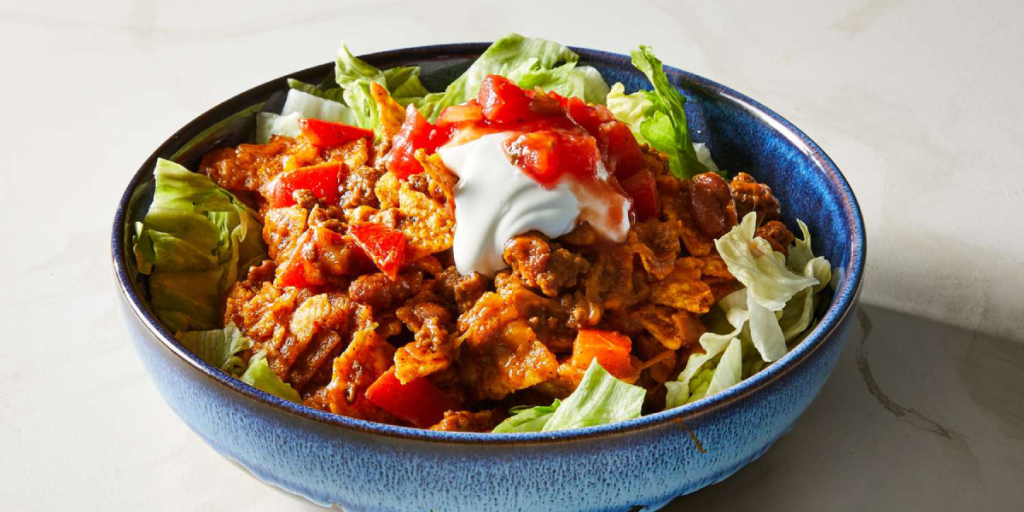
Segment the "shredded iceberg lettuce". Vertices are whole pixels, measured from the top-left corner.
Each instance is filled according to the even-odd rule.
[[[756,215],[750,212],[728,233],[716,241],[716,245],[730,272],[745,286],[721,299],[716,305],[728,326],[718,326],[700,337],[702,352],[691,354],[676,381],[667,383],[666,409],[672,408],[725,390],[760,370],[768,363],[778,360],[790,349],[786,342],[802,338],[812,324],[817,295],[831,279],[831,266],[823,257],[815,257],[810,247],[810,235],[805,224],[798,220],[803,237],[789,248],[787,257],[773,251],[767,241],[755,236]],[[732,332],[722,333],[729,325]]]
[[[607,372],[595,359],[585,373],[577,389],[561,403],[557,400],[550,406],[512,409],[514,414],[496,427],[493,432],[530,432],[564,430],[621,422],[639,417],[646,393],[646,389],[622,382]]]
[[[787,268],[784,259],[777,257],[767,241],[759,237],[754,237],[756,226],[756,215],[752,212],[747,214],[737,226],[715,241],[716,248],[728,267],[731,274],[746,287],[747,291],[756,303],[772,311],[780,311],[791,297],[802,289],[819,283],[816,279],[798,274]]]
[[[281,115],[286,116],[293,113],[297,113],[303,117],[347,124],[355,123],[359,115],[350,108],[341,103],[295,89],[291,89],[288,93]]]
[[[159,159],[156,166],[154,198],[146,217],[137,227],[135,246],[136,263],[140,273],[149,275],[150,302],[155,314],[172,332],[220,328],[220,300],[223,294],[237,279],[239,273],[264,259],[266,251],[261,235],[262,227],[257,219],[257,215],[230,193],[218,186],[205,176],[190,171],[171,161]]]
[[[287,81],[290,89],[297,90],[327,100],[333,101],[339,103],[344,103],[343,97],[344,89],[337,87],[323,89],[314,85],[305,83],[296,79],[290,78]]]
[[[244,336],[234,323],[229,323],[225,328],[201,331],[178,332],[176,337],[189,351],[208,363],[236,377],[242,374],[246,367],[245,363],[238,354],[250,348],[253,344],[248,337]]]
[[[493,433],[527,432],[537,432],[542,431],[544,427],[561,404],[561,400],[555,399],[551,406],[520,407],[514,407],[509,411],[512,415],[492,430]]]
[[[653,108],[654,104],[648,96],[647,91],[640,91],[628,95],[624,93],[625,89],[623,83],[615,83],[611,87],[607,97],[606,105],[616,119],[629,125],[635,137],[640,144],[648,143],[641,132],[640,127],[645,118],[647,112]]]
[[[299,112],[294,112],[288,115],[281,115],[262,112],[257,114],[256,121],[256,144],[265,144],[269,142],[273,135],[279,135],[289,137],[297,137],[301,132],[298,121],[304,118]]]
[[[591,103],[603,104],[610,88],[595,68],[578,65],[579,55],[559,43],[536,38],[529,38],[514,33],[498,39],[471,65],[469,69],[449,85],[444,92],[426,94],[423,86],[409,88],[409,93],[424,93],[421,97],[393,95],[398,102],[404,105],[412,103],[431,121],[435,120],[445,107],[463,103],[477,96],[480,84],[487,75],[496,74],[504,76],[525,88],[539,87],[546,91],[553,91],[564,96],[579,97]]]
[[[239,379],[244,382],[265,392],[296,403],[302,403],[301,397],[297,391],[289,384],[282,381],[273,371],[267,363],[265,354],[261,352],[255,355],[250,359],[249,366]]]
[[[645,111],[644,119],[639,126],[639,132],[650,145],[668,156],[671,173],[678,177],[688,178],[707,171],[706,166],[698,159],[689,133],[684,106],[686,99],[670,81],[664,71],[662,62],[655,57],[650,47],[642,46],[631,54],[633,65],[647,76],[653,87],[653,91],[644,92],[652,106]]]
[[[742,375],[742,353],[741,340],[738,338],[733,338],[725,350],[722,354],[712,378],[704,395],[712,395],[724,390],[740,382]]]
[[[406,66],[404,67],[397,67],[388,69],[383,72],[385,80],[385,84],[391,95],[398,101],[408,98],[414,98],[426,96],[429,92],[423,85],[419,78],[420,74],[420,68],[416,66]]]

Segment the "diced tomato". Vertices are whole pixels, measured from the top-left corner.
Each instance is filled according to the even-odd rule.
[[[294,255],[279,267],[275,281],[275,285],[279,287],[307,287],[316,285],[307,281],[307,274],[305,262],[300,256]]]
[[[291,253],[278,266],[274,285],[280,287],[313,287],[329,284],[330,276],[353,276],[360,275],[372,270],[373,266],[362,248],[357,246],[355,241],[323,226],[318,226],[304,231],[289,249]]]
[[[538,182],[547,187],[553,187],[564,173],[568,173],[582,179],[591,179],[596,175],[597,161],[600,155],[594,138],[586,134],[560,130],[543,130],[524,133],[506,140],[504,147],[512,162]]]
[[[637,221],[643,221],[649,219],[658,217],[660,212],[656,187],[656,183],[652,173],[648,169],[643,169],[633,174],[632,176],[621,182],[621,186],[626,193],[632,200],[633,209]]]
[[[478,100],[485,118],[495,124],[508,123],[527,122],[542,117],[530,108],[532,102],[530,95],[511,81],[498,75],[488,75],[481,83],[478,95]]]
[[[315,147],[334,147],[361,138],[373,139],[375,133],[371,130],[348,125],[314,119],[305,118],[299,120],[299,126],[302,133]]]
[[[398,272],[405,262],[406,242],[404,234],[383,224],[377,223],[366,223],[350,226],[349,233],[358,245],[376,265],[380,270],[392,280],[396,280]]]
[[[309,190],[318,198],[329,204],[337,204],[340,199],[340,192],[339,188],[342,169],[341,164],[337,162],[329,162],[321,164],[296,169],[280,176],[274,185],[270,204],[271,208],[287,207],[295,204],[293,193],[297,190],[304,189]]]
[[[303,287],[320,286],[326,284],[323,274],[315,263],[306,259],[305,254],[311,251],[320,254],[329,251],[331,247],[340,245],[345,243],[344,236],[323,227],[316,227],[306,231],[296,240],[294,249],[290,256],[278,267],[274,285],[281,287]]]
[[[377,406],[395,416],[406,421],[419,428],[427,428],[441,421],[446,411],[461,409],[461,404],[442,392],[426,378],[418,378],[403,385],[395,375],[395,369],[393,366],[381,376],[366,390],[365,397]]]
[[[578,332],[573,349],[572,362],[574,366],[585,370],[595,358],[604,369],[617,378],[627,381],[635,381],[638,375],[639,366],[634,364],[631,354],[631,342],[630,338],[617,332],[592,329],[583,329]]]
[[[564,109],[568,109],[568,98],[565,97],[553,91],[548,91],[544,94],[553,99]]]
[[[598,140],[606,156],[606,164],[609,171],[621,181],[628,179],[637,172],[646,168],[642,151],[640,146],[628,125],[618,121],[611,121],[600,124]]]
[[[394,173],[401,179],[405,179],[412,175],[418,174],[423,171],[422,165],[415,159],[416,150],[424,149],[428,154],[432,153],[452,136],[450,130],[438,128],[427,121],[414,105],[408,105],[406,112],[406,118],[399,132],[394,138],[391,149],[385,157],[385,164],[388,170]]]
[[[616,121],[612,113],[605,107],[601,105],[588,105],[582,100],[578,98],[570,98],[567,100],[569,116],[578,124],[584,128],[587,132],[596,137],[600,132],[600,126],[604,123],[611,121]]]
[[[322,284],[317,273],[310,262],[305,259],[302,254],[304,247],[313,243],[313,230],[306,230],[296,241],[295,249],[287,260],[278,267],[274,285],[281,287],[307,287]]]
[[[484,120],[484,115],[480,106],[477,100],[471,100],[463,105],[455,105],[447,107],[442,111],[436,122],[437,127],[443,127],[465,122],[480,122]]]

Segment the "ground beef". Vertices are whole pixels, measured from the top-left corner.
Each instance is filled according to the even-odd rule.
[[[343,185],[344,194],[341,199],[341,205],[345,208],[354,208],[360,206],[367,206],[375,208],[380,208],[380,203],[375,193],[376,183],[384,173],[384,171],[367,166],[360,166],[348,174]]]
[[[403,301],[418,292],[423,282],[423,273],[414,271],[398,274],[397,279],[392,280],[382,273],[373,273],[360,276],[351,283],[348,290],[349,295],[353,300],[370,306],[376,309],[385,310],[395,304]]]
[[[446,412],[442,421],[430,428],[430,430],[458,432],[489,432],[495,428],[507,415],[500,410],[484,410],[479,412],[461,411],[450,411]]]
[[[527,285],[539,290],[550,298],[559,295],[562,289],[575,286],[579,275],[589,269],[589,263],[581,256],[565,249],[552,247],[551,240],[536,231],[515,236],[505,244],[503,256],[514,273],[518,274]]]
[[[788,254],[789,247],[793,242],[795,237],[783,223],[773,220],[756,229],[755,236],[760,237],[768,241],[774,251],[784,254]]]
[[[780,205],[778,201],[773,195],[769,186],[758,183],[748,174],[740,172],[731,182],[730,186],[736,205],[737,216],[741,219],[748,213],[756,212],[758,226],[773,220],[778,220],[780,216]]]

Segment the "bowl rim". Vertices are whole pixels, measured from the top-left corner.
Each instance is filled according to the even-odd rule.
[[[291,402],[254,388],[203,361],[184,348],[156,318],[136,290],[126,259],[129,255],[125,229],[130,202],[136,189],[151,176],[154,161],[169,149],[187,142],[190,137],[258,101],[250,100],[281,90],[287,78],[325,73],[334,63],[327,63],[285,75],[233,96],[192,120],[161,144],[136,172],[119,201],[114,219],[111,243],[113,267],[119,289],[134,314],[156,340],[200,374],[246,399],[268,406],[280,413],[339,429],[413,441],[500,446],[543,444],[589,440],[606,436],[621,435],[676,424],[693,436],[685,422],[714,412],[746,398],[787,375],[825,344],[854,307],[861,289],[866,258],[866,236],[860,207],[850,185],[834,163],[816,143],[786,119],[748,96],[709,79],[666,65],[664,70],[676,87],[682,82],[694,85],[712,95],[724,96],[768,124],[805,153],[837,188],[845,219],[852,232],[847,276],[842,286],[834,292],[833,302],[809,335],[782,358],[751,377],[722,392],[676,408],[617,423],[562,431],[500,434],[435,431],[390,425],[336,415]],[[384,51],[359,56],[367,62],[480,55],[491,43],[473,42],[419,46]],[[592,60],[628,66],[631,58],[621,54],[571,46],[583,61]]]

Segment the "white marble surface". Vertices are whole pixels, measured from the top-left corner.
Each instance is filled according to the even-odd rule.
[[[860,325],[823,393],[791,433],[766,455],[728,481],[673,503],[668,510],[1012,510],[1024,504],[1024,235],[1020,205],[1024,200],[1024,103],[1020,99],[1024,57],[1021,2],[860,1],[739,2],[504,2],[468,8],[457,2],[165,2],[155,0],[72,2],[0,2],[0,96],[6,99],[0,130],[0,238],[6,246],[0,253],[0,501],[4,510],[294,510],[307,505],[258,482],[215,454],[174,416],[152,387],[126,337],[110,270],[108,235],[114,206],[128,178],[156,145],[192,118],[218,102],[267,79],[329,60],[341,37],[358,53],[429,43],[492,39],[513,30],[583,46],[626,52],[640,43],[652,44],[664,61],[726,83],[762,101],[793,121],[824,147],[848,177],[864,208],[869,238],[869,258]]]

